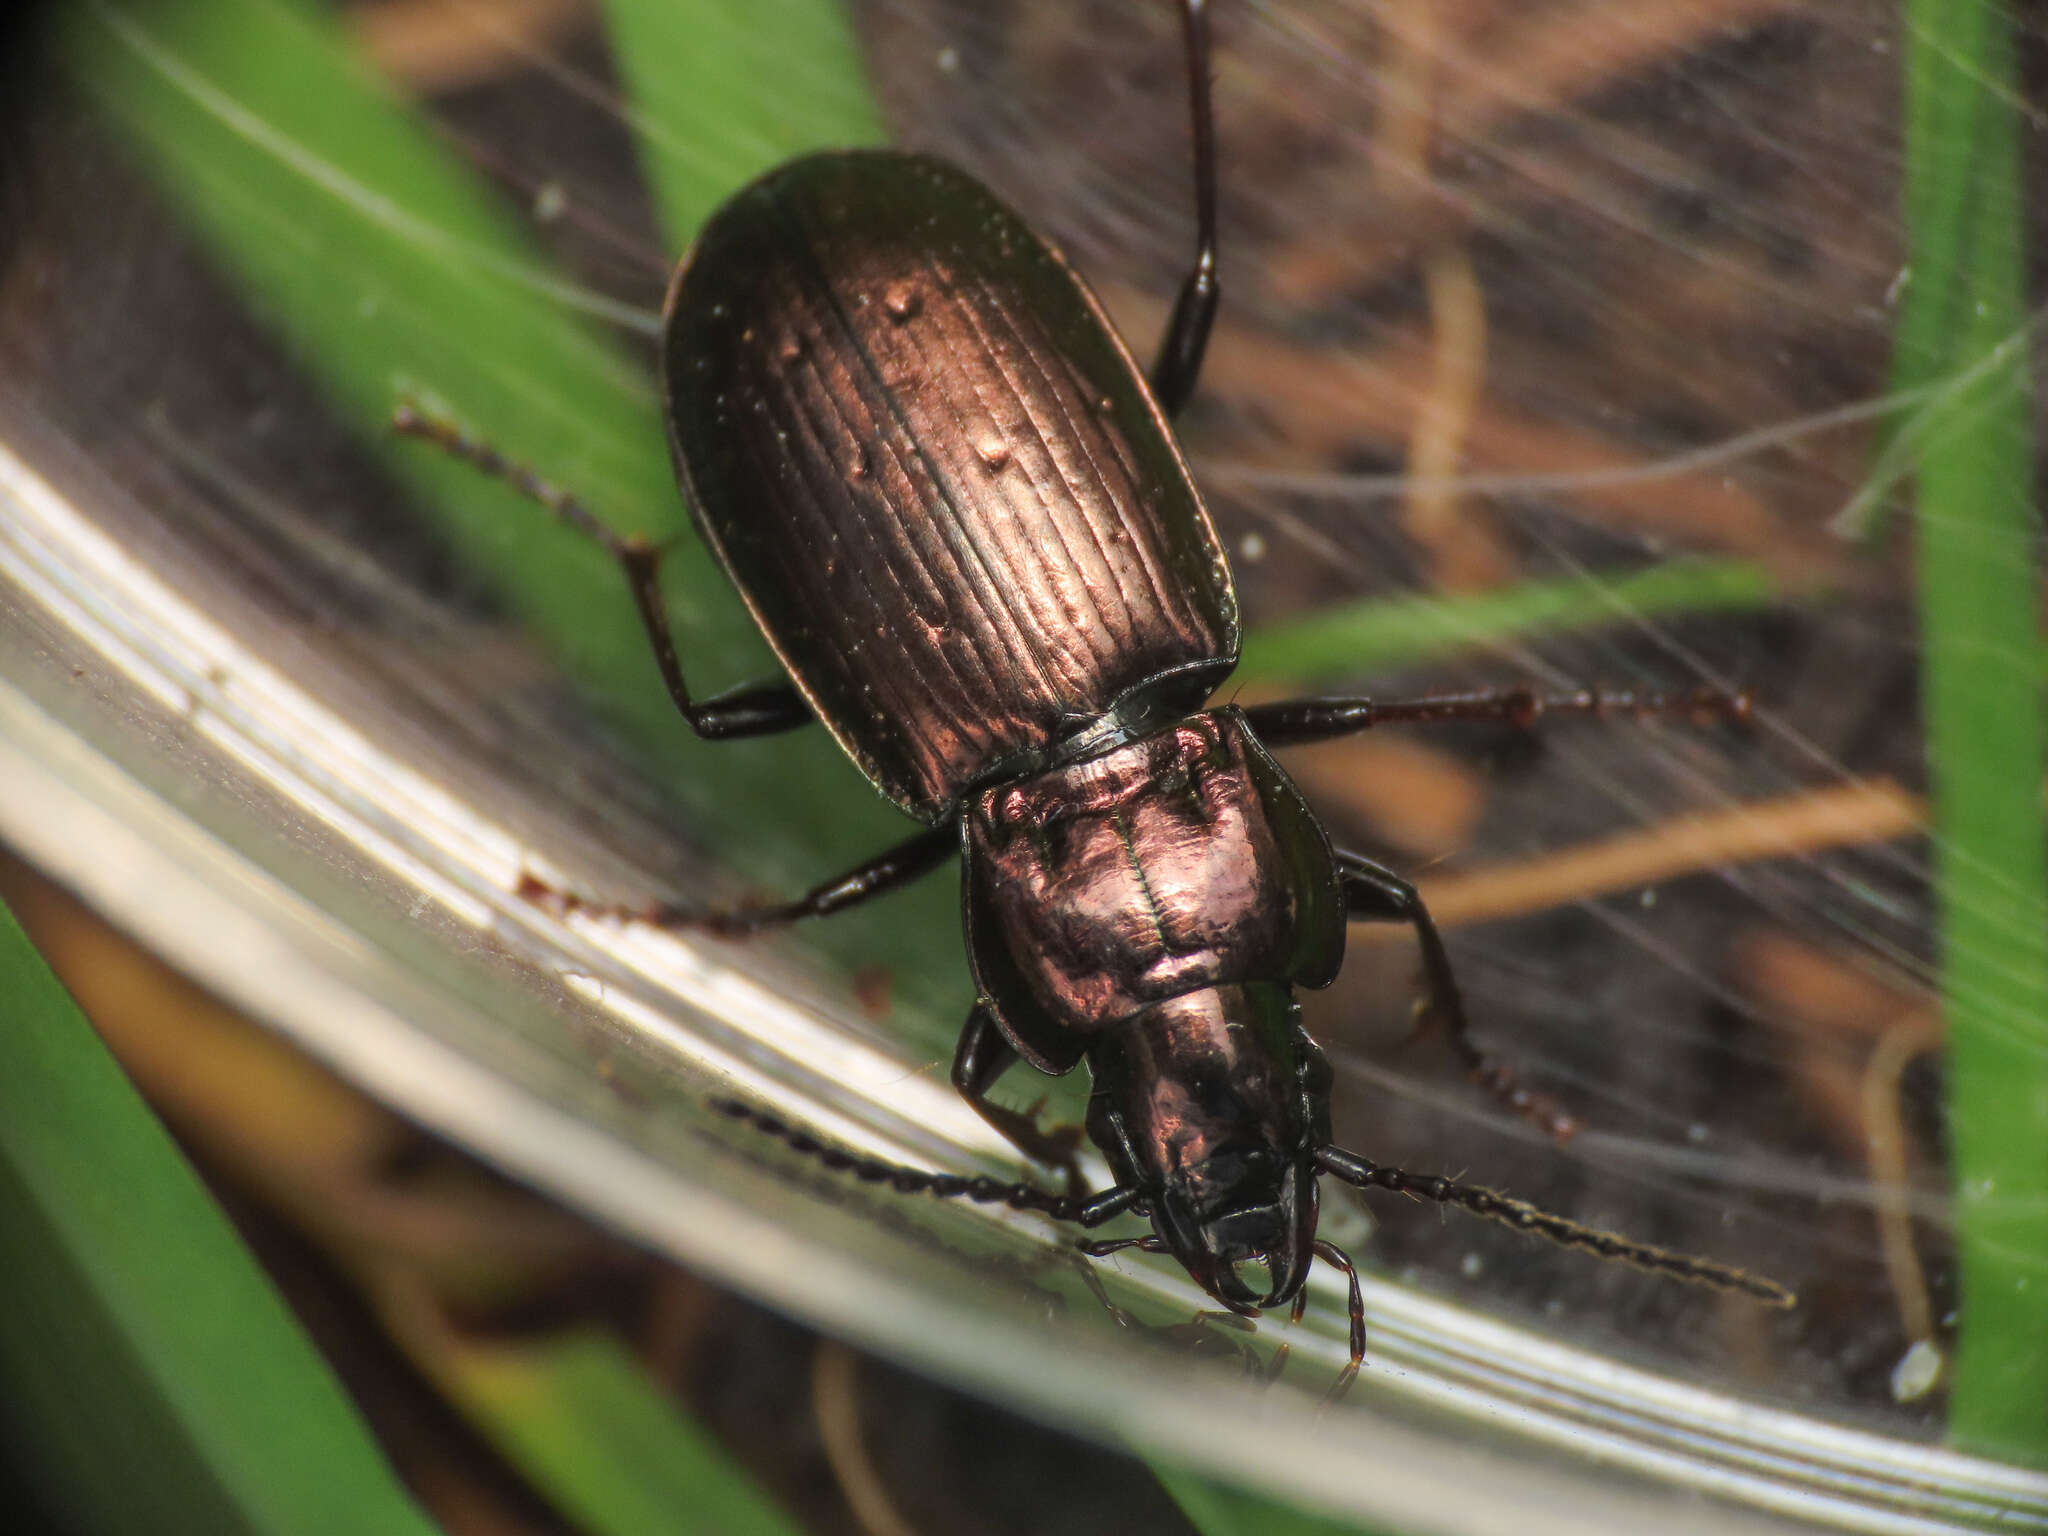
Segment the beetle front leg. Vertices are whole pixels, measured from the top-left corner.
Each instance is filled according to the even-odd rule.
[[[1339,851],[1337,857],[1349,917],[1358,921],[1408,923],[1414,930],[1422,956],[1427,990],[1424,1021],[1441,1024],[1448,1044],[1472,1077],[1505,1107],[1538,1125],[1559,1142],[1567,1140],[1579,1129],[1578,1119],[1553,1100],[1523,1085],[1513,1070],[1484,1053],[1470,1040],[1468,1023],[1446,949],[1432,919],[1413,884],[1361,855]]]
[[[1079,1128],[1070,1126],[1049,1133],[1039,1128],[1035,1113],[1015,1111],[989,1101],[987,1095],[995,1083],[1019,1057],[998,1026],[986,1002],[977,1002],[964,1027],[951,1071],[951,1082],[978,1114],[1029,1159],[1062,1171],[1071,1194],[1085,1189],[1077,1153],[1082,1140]]]
[[[661,902],[644,906],[599,902],[553,888],[531,875],[521,877],[520,895],[568,914],[581,914],[641,924],[662,929],[703,931],[730,936],[746,935],[813,917],[827,916],[893,890],[929,872],[958,847],[958,832],[951,824],[925,830],[838,877],[817,886],[794,901],[769,906],[718,910],[692,910]]]
[[[703,702],[692,698],[683,677],[657,579],[662,548],[641,537],[619,535],[570,495],[447,421],[405,403],[393,413],[393,430],[433,444],[541,504],[561,522],[605,549],[622,569],[669,696],[695,732],[706,739],[732,739],[778,733],[810,723],[815,718],[805,699],[788,683],[751,686]]]
[[[1707,686],[1674,692],[1590,688],[1545,694],[1526,688],[1486,690],[1394,701],[1349,696],[1288,701],[1246,707],[1243,714],[1260,741],[1271,748],[1325,741],[1385,724],[1463,722],[1506,723],[1529,729],[1553,714],[1636,719],[1677,716],[1699,723],[1748,720],[1753,709],[1750,695]]]

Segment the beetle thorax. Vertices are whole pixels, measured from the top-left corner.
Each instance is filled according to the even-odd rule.
[[[984,791],[969,808],[969,838],[992,915],[1023,978],[1042,1007],[1068,1029],[1094,1034],[1167,999],[1220,984],[1286,977],[1293,950],[1297,901],[1235,722],[1203,713],[1095,757]]]

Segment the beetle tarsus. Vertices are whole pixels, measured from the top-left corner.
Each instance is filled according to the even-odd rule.
[[[793,901],[769,906],[723,911],[687,911],[665,908],[663,926],[693,927],[736,937],[810,918],[831,915],[892,891],[930,872],[958,847],[957,833],[950,826],[924,830],[841,875],[819,885]]]
[[[927,829],[788,903],[736,908],[687,908],[661,902],[640,905],[595,900],[552,886],[529,872],[522,872],[517,889],[519,896],[560,916],[576,915],[667,930],[704,932],[723,937],[743,937],[806,919],[830,915],[894,890],[933,870],[958,844],[952,828]]]

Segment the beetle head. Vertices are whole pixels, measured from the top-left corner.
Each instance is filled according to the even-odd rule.
[[[1213,1298],[1236,1313],[1285,1304],[1299,1294],[1311,1263],[1317,1223],[1316,1148],[1327,1140],[1328,1066],[1301,1027],[1289,988],[1274,984],[1248,984],[1195,991],[1146,1010],[1103,1037],[1090,1056],[1094,1080],[1088,1129],[1123,1184],[1137,1188],[1159,1239]],[[1265,1284],[1256,1290],[1241,1271],[1253,1263],[1265,1268]]]

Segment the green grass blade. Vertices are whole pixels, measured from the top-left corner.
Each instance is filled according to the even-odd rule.
[[[1469,595],[1431,594],[1375,598],[1322,610],[1300,619],[1261,627],[1249,636],[1237,681],[1304,685],[1412,665],[1471,648],[1515,642],[1608,624],[1694,613],[1751,611],[1772,605],[1780,596],[1768,572],[1745,562],[1701,559],[1675,562],[1606,581],[1593,578],[1540,583]]]
[[[2048,1460],[2048,854],[2040,805],[2047,746],[2039,674],[2037,524],[2031,500],[2035,462],[2025,337],[2019,98],[2009,14],[2001,4],[1908,0],[1906,213],[1911,264],[1896,336],[1895,377],[1901,388],[1966,377],[1917,434],[1915,528],[1923,650],[1923,687],[1935,828],[1935,862],[1962,1309],[1951,1404],[1951,1435],[1967,1449]]]
[[[762,0],[743,6],[654,0],[605,0],[607,27],[632,106],[630,117],[665,231],[678,253],[715,208],[740,187],[786,160],[813,149],[882,143],[884,132],[868,90],[843,0]]]
[[[440,1382],[558,1510],[591,1536],[664,1536],[679,1530],[730,1536],[797,1536],[798,1526],[773,1505],[717,1445],[681,1417],[614,1337],[595,1332],[581,1332],[510,1346],[457,1346],[446,1358]]]
[[[0,1256],[0,1426],[10,1467],[71,1529],[93,1533],[312,1536],[424,1536],[434,1528],[397,1483],[353,1407],[202,1185],[4,907],[0,914]]]

